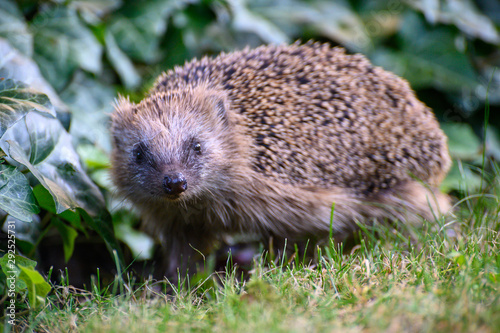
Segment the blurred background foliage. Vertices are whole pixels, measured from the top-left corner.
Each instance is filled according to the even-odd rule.
[[[81,284],[101,265],[113,267],[123,258],[119,250],[113,257],[102,252],[123,247],[126,260],[151,258],[153,246],[151,239],[136,230],[138,219],[125,204],[113,196],[113,188],[108,176],[110,145],[108,118],[117,94],[129,95],[134,102],[142,99],[159,73],[192,58],[270,43],[288,43],[312,39],[345,47],[350,52],[362,52],[374,63],[407,79],[421,100],[433,108],[449,138],[454,165],[442,188],[459,199],[500,182],[488,176],[499,174],[500,148],[500,69],[500,3],[496,0],[241,0],[101,0],[63,1],[1,0],[0,5],[0,158],[0,213],[3,225],[2,243],[6,238],[7,223],[16,223],[17,248],[22,254],[39,261],[41,269],[69,267],[69,272],[74,274],[72,283]]]

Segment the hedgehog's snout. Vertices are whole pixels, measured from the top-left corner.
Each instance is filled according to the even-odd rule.
[[[187,181],[183,174],[181,173],[169,173],[164,176],[163,182],[163,186],[166,193],[170,195],[178,195],[187,190]]]

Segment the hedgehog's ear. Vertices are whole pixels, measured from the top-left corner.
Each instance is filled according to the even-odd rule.
[[[121,118],[126,117],[134,113],[135,105],[134,103],[130,102],[129,98],[121,95],[119,95],[114,104],[114,111],[112,115],[112,118]]]
[[[228,113],[228,109],[229,107],[228,102],[226,97],[221,94],[213,94],[208,97],[208,98],[213,104],[216,111],[216,114],[218,118],[222,120],[224,124],[228,125],[229,124]]]
[[[215,102],[215,107],[217,111],[218,116],[225,118],[227,117],[227,110],[225,100],[222,98],[217,98]]]
[[[128,97],[126,98],[120,95],[114,104],[114,111],[111,115],[111,132],[113,141],[116,147],[121,144],[121,139],[123,135],[122,131],[125,124],[129,123],[130,124],[132,116],[134,112],[135,104],[131,103]]]

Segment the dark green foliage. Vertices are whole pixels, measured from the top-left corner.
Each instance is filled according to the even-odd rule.
[[[32,215],[39,212],[39,208],[36,204],[32,190],[25,176],[13,166],[1,164],[0,167],[0,208],[14,217],[25,222],[30,222],[32,219]]]

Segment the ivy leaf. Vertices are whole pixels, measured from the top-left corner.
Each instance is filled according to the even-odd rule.
[[[41,307],[45,304],[46,296],[50,292],[51,288],[49,284],[45,280],[40,273],[33,268],[25,266],[19,266],[21,271],[19,275],[19,279],[23,281],[27,285],[28,295],[29,300],[31,308],[36,309]]]
[[[9,228],[15,228],[16,246],[19,249],[21,253],[29,253],[29,251],[24,251],[22,247],[25,246],[21,244],[35,244],[40,235],[41,229],[42,231],[40,217],[36,214],[31,216],[32,220],[29,224],[17,218],[12,215],[8,215],[3,222],[5,231],[8,231]]]
[[[65,132],[58,120],[45,118],[34,115],[30,115],[25,119],[30,140],[30,152],[29,161],[33,164],[41,164],[54,150],[61,137]],[[44,126],[39,126],[39,121],[44,121]]]
[[[114,10],[121,5],[122,0],[87,0],[83,1],[74,1],[69,4],[76,8],[84,20],[89,24],[96,25],[102,22],[102,18]]]
[[[141,78],[135,69],[133,64],[131,60],[124,54],[118,46],[112,34],[108,32],[105,36],[106,52],[108,58],[118,74],[126,88],[131,89],[136,87],[141,83]]]
[[[35,269],[37,263],[30,259],[17,255],[10,254],[6,254],[0,258],[0,265],[3,271],[7,277],[15,276],[16,284],[16,292],[27,289],[27,284],[23,279],[19,279],[19,274],[20,276],[21,271],[20,267],[24,267],[32,269]]]
[[[174,10],[185,6],[185,1],[169,1],[147,0],[145,1],[132,1],[126,2],[109,26],[109,30],[113,35],[120,49],[134,59],[150,63],[158,59],[160,39],[166,31],[168,18]]]
[[[128,245],[132,253],[133,257],[140,260],[151,259],[153,252],[154,247],[154,243],[153,239],[144,233],[133,228],[132,226],[133,218],[131,214],[121,214],[117,213],[120,215],[114,217],[119,218],[120,222],[116,224],[116,237]]]
[[[115,91],[102,83],[90,78],[82,73],[77,73],[69,86],[61,93],[61,97],[72,109],[72,123],[79,125],[70,127],[70,132],[73,138],[74,142],[90,142],[108,152],[111,150],[111,145],[109,131],[109,115],[112,110],[112,105],[113,101],[116,96]]]
[[[109,156],[105,152],[93,145],[87,144],[81,144],[77,149],[77,151],[84,162],[89,168],[95,169],[99,169],[108,168],[110,165],[110,160]]]
[[[458,163],[454,161],[453,165],[439,188],[444,192],[448,192],[452,190],[456,190],[465,193],[475,193],[481,189],[481,176],[471,170],[469,166],[462,164],[459,160]]]
[[[500,130],[496,128],[492,127],[487,128],[486,139],[486,147],[487,153],[497,160],[498,161],[500,161]]]
[[[105,207],[104,200],[101,193],[97,187],[90,179],[84,171],[80,163],[79,158],[71,143],[71,136],[63,128],[57,119],[44,117],[37,113],[32,112],[26,116],[25,123],[11,127],[4,138],[9,146],[8,153],[9,157],[28,168],[37,179],[51,194],[55,201],[56,213],[61,214],[64,210],[80,207],[86,209],[92,216]],[[45,138],[51,136],[58,140],[45,140]],[[29,141],[18,139],[25,136],[29,137]]]
[[[62,126],[57,118],[48,117],[36,112],[30,112],[24,117],[24,121],[19,121],[8,129],[0,140],[0,147],[7,155],[6,159],[10,164],[17,163],[21,166],[26,167],[42,186],[47,190],[54,201],[54,206],[53,210],[63,218],[64,212],[70,209],[79,208],[78,215],[70,214],[65,219],[77,228],[81,229],[80,220],[80,215],[87,224],[96,230],[111,248],[119,249],[114,234],[111,218],[106,208],[104,199],[99,189],[84,171],[77,154],[72,145],[72,137]],[[53,205],[46,197],[41,203],[46,206]],[[68,236],[68,245],[72,236],[71,232]]]
[[[34,165],[30,163],[29,158],[25,153],[22,147],[17,142],[10,140],[6,141],[10,145],[9,152],[9,157],[28,168],[29,170],[45,188],[49,191],[56,202],[56,213],[60,213],[68,209],[72,209],[77,206],[75,201],[58,182],[54,180],[59,178],[56,173],[52,172],[47,176],[43,173]],[[53,167],[51,171],[55,171]]]
[[[39,65],[44,76],[57,90],[61,90],[68,81],[75,69],[79,67],[95,74],[100,73],[102,65],[102,47],[91,31],[80,20],[74,8],[63,6],[58,6],[41,11],[33,20],[31,24],[31,28],[35,33],[34,37],[35,41],[35,52],[34,59]]]
[[[399,36],[402,48],[398,51],[386,48],[380,48],[371,55],[373,62],[407,79],[414,89],[436,87],[448,91],[462,92],[464,88],[475,89],[479,83],[474,70],[465,53],[458,50],[455,43],[456,33],[449,27],[438,27],[431,29],[427,28],[424,21],[415,13],[409,12],[402,18],[403,24]]]
[[[51,289],[50,285],[45,280],[39,272],[35,270],[36,262],[18,255],[5,254],[0,260],[0,265],[7,278],[14,278],[16,282],[16,291],[19,292],[27,289],[30,308],[37,309],[44,305],[47,296]]]
[[[485,15],[479,12],[472,0],[463,0],[459,1],[453,0],[416,0],[409,3],[415,8],[421,11],[425,14],[427,20],[433,24],[437,23],[452,24],[469,36],[480,38],[489,43],[496,44],[500,44],[500,35],[492,21]]]
[[[271,21],[262,16],[257,13],[251,11],[247,6],[247,1],[242,0],[230,1],[231,9],[234,15],[232,24],[235,30],[246,32],[252,32],[256,34],[264,41],[268,43],[284,43],[289,41],[288,36],[282,31]]]
[[[39,184],[33,188],[33,193],[40,208],[44,209],[56,215],[55,203],[51,194],[43,186]],[[77,211],[67,210],[57,215],[58,217],[70,223],[74,227],[83,232],[86,232],[82,225],[80,216]]]
[[[55,117],[55,111],[47,96],[39,93],[27,87],[20,82],[9,79],[0,80],[0,139],[2,138],[8,128],[9,128],[25,116],[31,111],[36,111],[49,114]]]
[[[30,90],[35,91],[41,94],[46,94],[57,112],[57,116],[61,119],[62,116],[69,118],[68,113],[68,109],[58,96],[53,88],[45,79],[42,75],[38,66],[32,59],[22,54],[10,45],[8,41],[0,39],[0,68],[0,78],[10,79],[15,80],[18,85],[22,82],[24,85],[29,86]],[[51,113],[55,116],[54,112]]]
[[[51,222],[58,230],[61,236],[63,244],[64,255],[66,263],[70,259],[73,253],[74,249],[75,240],[79,233],[73,228],[64,223],[58,218],[54,217]]]
[[[448,144],[451,156],[455,158],[469,160],[473,160],[481,156],[481,150],[482,146],[480,140],[475,134],[470,125],[465,123],[443,123],[441,126],[448,138]]]
[[[280,43],[291,41],[289,36],[300,35],[306,29],[327,37],[350,48],[358,50],[365,48],[369,39],[365,34],[362,20],[352,9],[348,1],[323,1],[319,0],[306,2],[294,0],[286,0],[274,2],[266,1],[244,1],[240,0],[232,3],[235,20],[235,28],[240,31],[242,27],[247,27],[247,30],[256,33],[265,42]],[[248,12],[242,11],[243,2],[248,3]]]
[[[33,37],[27,25],[21,12],[14,1],[8,0],[4,0],[0,2],[0,37],[6,38],[10,43],[24,54],[28,56],[31,56],[33,52]]]
[[[25,222],[32,222],[32,215],[39,213],[39,208],[35,201],[34,195],[26,177],[13,166],[0,164],[0,208],[9,214],[18,219]]]

